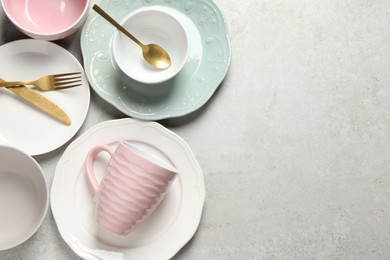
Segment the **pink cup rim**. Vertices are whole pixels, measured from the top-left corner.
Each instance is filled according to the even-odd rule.
[[[173,173],[178,173],[178,170],[172,165],[171,164],[164,161],[153,154],[148,152],[140,147],[138,147],[138,146],[123,140],[122,140],[117,144],[120,144],[130,149],[145,160],[152,162],[154,164],[159,167],[169,171]]]

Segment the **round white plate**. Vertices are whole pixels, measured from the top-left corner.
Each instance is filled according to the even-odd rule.
[[[69,72],[82,72],[83,77],[81,86],[65,90],[44,92],[34,88],[38,92],[48,98],[59,106],[67,113],[73,123],[69,127],[43,112],[28,104],[11,92],[4,88],[0,88],[0,135],[10,144],[22,150],[31,155],[37,155],[49,152],[61,146],[73,137],[79,129],[83,123],[88,111],[90,100],[90,89],[82,67],[75,57],[62,47],[50,42],[32,39],[25,39],[8,43],[0,46],[0,64],[1,78],[8,81],[34,80],[44,75],[55,74]]]
[[[198,227],[200,220],[205,198],[205,191],[203,174],[195,157],[187,144],[178,136],[158,123],[141,121],[134,119],[128,118],[103,122],[88,130],[68,146],[57,165],[51,191],[51,208],[60,233],[63,238],[76,254],[87,259],[160,259],[168,259],[172,257],[191,239]],[[170,163],[178,169],[179,173],[164,199],[153,214],[133,232],[126,236],[117,235],[101,228],[95,220],[94,215],[93,192],[88,182],[84,167],[84,161],[89,150],[100,143],[115,146],[119,140],[125,140],[146,149],[162,159]],[[108,158],[103,155],[95,161],[95,171],[102,176]]]

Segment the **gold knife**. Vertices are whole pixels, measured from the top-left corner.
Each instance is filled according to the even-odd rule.
[[[67,114],[57,105],[36,91],[31,89],[24,86],[19,86],[15,87],[7,87],[7,89],[11,91],[18,96],[30,104],[38,108],[43,111],[67,125],[71,125],[71,121]],[[1,78],[0,81],[4,81]]]

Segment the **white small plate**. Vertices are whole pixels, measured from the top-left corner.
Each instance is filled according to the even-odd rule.
[[[51,208],[60,233],[64,240],[76,254],[87,259],[170,259],[191,239],[198,227],[202,213],[205,197],[203,174],[195,157],[187,144],[177,135],[155,122],[147,122],[128,118],[103,122],[88,130],[68,146],[57,165],[51,191]],[[116,145],[119,140],[125,140],[145,149],[173,165],[179,173],[162,202],[149,218],[133,232],[126,236],[120,236],[105,230],[98,225],[94,217],[93,192],[88,182],[84,167],[84,161],[89,150],[99,144]],[[103,156],[95,161],[95,170],[99,175],[103,173],[107,160]]]
[[[75,57],[65,49],[51,42],[32,39],[25,39],[8,43],[0,46],[0,66],[1,76],[4,80],[13,81],[35,80],[44,75],[55,74],[69,72],[82,72],[83,77],[81,86],[60,91],[55,91],[45,92],[37,90],[40,94],[45,96],[58,105],[67,113],[73,123],[69,126],[65,125],[43,112],[31,106],[5,88],[0,88],[0,135],[10,144],[22,150],[31,155],[37,155],[49,152],[61,146],[73,137],[82,125],[84,121],[88,111],[90,100],[90,89],[82,67]]]

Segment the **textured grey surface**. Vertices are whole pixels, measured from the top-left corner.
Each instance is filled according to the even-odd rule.
[[[191,147],[205,173],[206,201],[200,226],[194,237],[173,259],[386,259],[390,258],[390,35],[390,6],[388,0],[289,0],[249,0],[243,1],[215,0],[224,14],[229,28],[233,56],[231,66],[226,78],[210,101],[201,110],[182,118],[165,120],[160,122],[184,138]],[[29,241],[13,249],[0,252],[0,259],[80,259],[64,244],[50,211],[41,228]],[[126,117],[92,92],[91,107],[87,118],[78,135],[95,124],[109,119]],[[57,162],[67,145],[53,152],[36,158],[45,171],[47,179],[51,183]],[[1,43],[25,37],[3,18],[1,22]],[[55,42],[70,49],[80,61],[79,33],[63,41]]]

